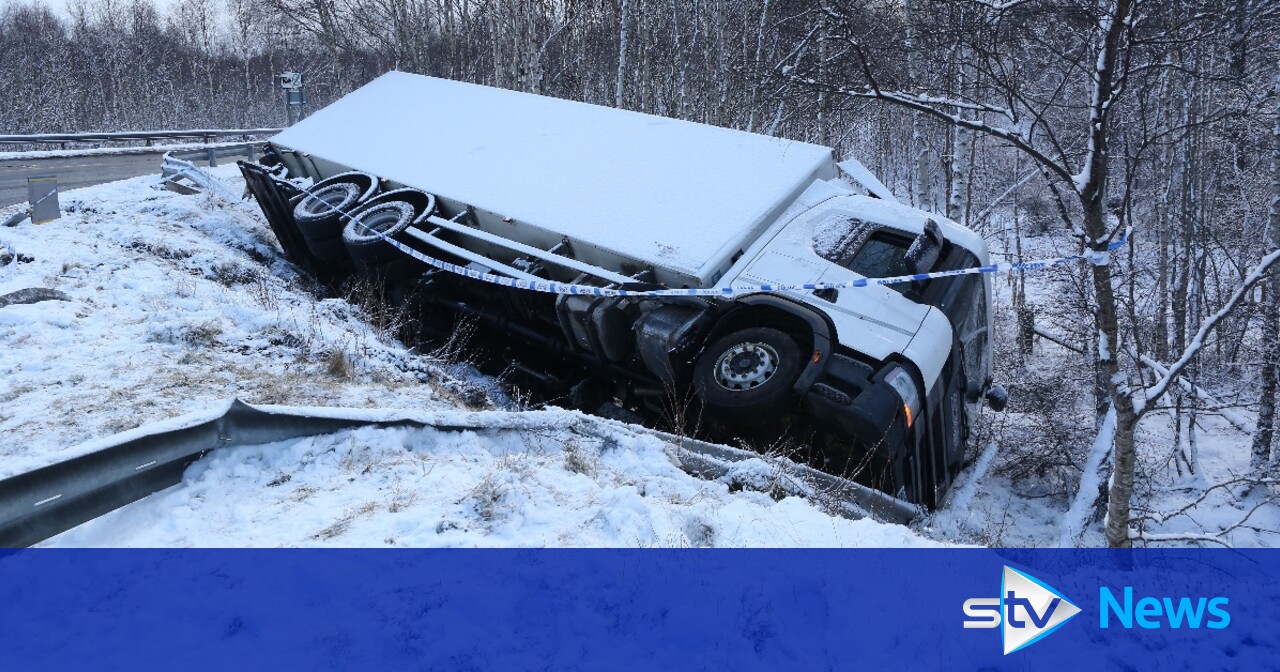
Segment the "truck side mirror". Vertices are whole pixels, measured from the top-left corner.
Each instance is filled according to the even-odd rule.
[[[908,272],[912,274],[928,273],[936,266],[942,250],[944,239],[940,228],[934,220],[928,219],[921,234],[917,236],[908,249],[905,256],[905,262]]]
[[[977,380],[969,380],[966,385],[966,400],[970,403],[976,403],[982,395],[982,387]]]
[[[1002,412],[1006,407],[1008,400],[1008,391],[1002,385],[993,385],[987,388],[985,397],[989,407],[996,412]]]

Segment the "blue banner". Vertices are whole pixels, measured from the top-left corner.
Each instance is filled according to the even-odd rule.
[[[545,670],[975,670],[1112,669],[1211,670],[1280,669],[1280,552],[1215,550],[1072,551],[1066,550],[38,550],[12,551],[0,558],[0,670],[156,668],[238,670],[300,669]]]

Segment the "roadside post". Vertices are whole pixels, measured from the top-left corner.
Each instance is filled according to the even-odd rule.
[[[302,73],[294,72],[285,72],[279,75],[280,84],[286,95],[286,108],[287,114],[286,125],[291,126],[302,119],[306,100],[303,78]]]
[[[58,187],[56,174],[46,176],[34,176],[28,178],[28,193],[31,206],[31,216],[33,224],[41,224],[56,220],[61,216],[58,198]]]

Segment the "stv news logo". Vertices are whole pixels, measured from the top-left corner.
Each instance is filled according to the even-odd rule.
[[[964,601],[964,628],[1001,628],[1004,655],[1029,646],[1050,634],[1082,611],[1055,589],[1033,577],[1010,567],[1004,565],[999,598],[972,598]]]

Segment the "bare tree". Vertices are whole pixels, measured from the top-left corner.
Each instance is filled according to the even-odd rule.
[[[1258,417],[1251,447],[1251,467],[1255,476],[1262,478],[1272,475],[1276,467],[1277,457],[1274,447],[1274,430],[1276,410],[1276,396],[1280,381],[1276,379],[1280,372],[1280,275],[1270,277],[1265,288],[1264,310],[1262,316],[1262,341],[1266,347],[1260,376],[1261,382]],[[1274,127],[1270,159],[1271,187],[1271,198],[1268,210],[1268,241],[1272,248],[1280,249],[1280,111],[1278,111]],[[1280,85],[1280,70],[1277,70],[1277,85]]]

